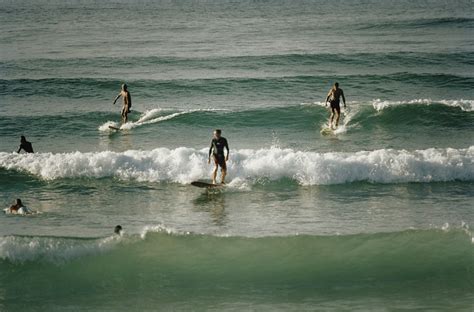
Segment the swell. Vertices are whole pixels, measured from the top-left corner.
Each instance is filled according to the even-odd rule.
[[[365,22],[364,25],[359,27],[359,29],[364,30],[370,30],[372,29],[377,30],[394,29],[398,30],[407,29],[430,28],[450,27],[463,28],[469,29],[474,27],[474,18],[466,17],[438,17],[436,18],[420,18],[400,20],[387,21],[379,22],[373,22],[371,23]]]
[[[190,109],[184,110],[157,108],[141,112],[133,110],[130,116],[131,121],[120,128],[129,130],[140,127],[167,126],[195,126],[212,127],[217,118],[229,127],[248,128],[269,128],[292,129],[300,131],[314,130],[314,124],[318,127],[327,121],[328,113],[323,103],[306,104],[283,107],[268,107],[257,109],[240,110],[206,109]],[[474,122],[474,100],[441,100],[418,99],[407,101],[387,101],[377,100],[367,103],[349,103],[343,119],[349,129],[354,125],[362,126],[357,131],[367,131],[375,127],[379,129],[402,129],[401,126],[409,127],[410,132],[414,127],[421,128],[425,131],[438,130],[441,126],[448,130],[456,130],[471,129]],[[117,120],[117,112],[89,112],[85,113],[63,113],[59,115],[35,116],[22,117],[18,116],[5,116],[0,120],[0,124],[4,135],[16,136],[23,131],[23,125],[28,124],[32,133],[37,129],[38,135],[73,133],[79,132],[84,136],[96,136],[96,129],[103,131],[110,131],[109,125],[117,127],[118,123],[111,120]]]
[[[307,152],[290,149],[273,148],[254,150],[234,150],[228,164],[229,170],[229,189],[244,188],[249,184],[261,183],[267,180],[274,181],[289,179],[301,185],[326,185],[358,182],[389,183],[474,181],[474,146],[464,149],[438,149],[434,148],[413,151],[385,149],[352,153],[332,152],[327,153]],[[83,153],[79,152],[58,154],[48,153],[26,154],[0,153],[0,168],[5,170],[23,172],[45,180],[53,180],[69,178],[86,178],[90,179],[113,178],[125,181],[175,183],[186,184],[196,180],[209,178],[211,168],[207,165],[207,149],[198,150],[191,148],[181,147],[176,149],[160,148],[148,151],[129,150],[121,153],[108,151]]]
[[[445,287],[474,287],[474,249],[471,235],[465,230],[412,230],[390,233],[362,234],[343,236],[296,236],[251,238],[241,237],[220,237],[205,235],[172,233],[160,227],[158,232],[147,230],[140,236],[136,235],[93,239],[5,236],[0,238],[0,284],[7,285],[12,289],[26,289],[35,292],[47,291],[46,283],[58,289],[74,281],[73,286],[93,291],[98,287],[117,289],[135,287],[137,282],[142,288],[185,287],[190,284],[209,289],[224,287],[238,288],[243,286],[272,288],[289,287],[305,288],[344,287],[362,287],[376,284],[399,283],[431,283],[435,281]],[[19,277],[25,274],[30,277],[32,283],[22,283]],[[130,283],[132,275],[139,278]]]
[[[474,77],[446,74],[417,74],[405,72],[401,73],[376,75],[372,74],[363,75],[319,76],[306,75],[302,76],[268,77],[260,78],[220,78],[208,79],[132,80],[128,82],[142,98],[154,98],[158,96],[195,96],[204,94],[211,95],[220,95],[236,93],[246,93],[275,94],[278,90],[293,93],[300,92],[311,86],[311,90],[316,86],[326,89],[328,83],[336,79],[351,88],[364,88],[373,89],[378,87],[387,88],[386,83],[406,85],[412,87],[428,85],[432,88],[446,88],[471,92],[474,81]],[[0,96],[26,97],[35,96],[41,96],[67,98],[94,98],[105,99],[116,93],[117,86],[124,82],[116,79],[96,78],[45,78],[43,79],[0,79]]]
[[[89,73],[95,73],[98,69],[109,72],[116,68],[129,68],[132,72],[134,68],[154,68],[168,70],[172,68],[211,70],[218,68],[225,69],[237,69],[258,70],[264,68],[275,70],[279,67],[287,68],[289,66],[318,66],[323,67],[327,65],[333,67],[342,65],[346,66],[351,65],[367,67],[382,66],[387,67],[396,66],[415,67],[436,65],[441,66],[458,67],[474,65],[474,52],[438,53],[404,52],[336,54],[323,53],[315,54],[310,53],[300,54],[287,54],[244,56],[220,57],[194,58],[163,56],[127,57],[98,57],[92,58],[32,59],[10,60],[0,61],[0,68],[6,75],[10,74],[14,76],[23,72],[30,74],[36,71],[41,71],[44,75],[54,68],[55,74],[62,69],[71,73],[77,72],[78,68],[87,68]]]

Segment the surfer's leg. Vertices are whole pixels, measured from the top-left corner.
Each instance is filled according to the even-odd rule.
[[[336,109],[336,128],[338,127],[340,116],[340,106],[337,106]]]
[[[227,171],[226,169],[222,169],[221,172],[221,184],[225,184],[226,171]]]
[[[219,166],[218,161],[216,156],[214,154],[213,158],[214,157],[215,166],[212,174],[212,184],[216,184],[216,180],[218,168]]]
[[[121,111],[122,121],[122,123],[126,123],[128,120],[128,113],[130,112],[129,107],[128,105],[124,105]]]
[[[335,114],[335,111],[333,107],[331,107],[331,113],[329,121],[329,127],[332,128],[333,126],[333,122]]]
[[[225,179],[227,171],[226,162],[224,155],[222,155],[220,160],[221,172],[221,183],[224,184],[225,184]]]
[[[124,122],[125,124],[128,120],[128,116],[129,110],[128,106],[125,106],[124,109]]]

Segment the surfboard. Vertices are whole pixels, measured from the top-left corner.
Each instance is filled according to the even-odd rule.
[[[194,181],[190,183],[192,184],[191,185],[201,188],[220,188],[226,186],[222,184],[213,184],[201,181]]]
[[[122,129],[113,126],[109,126],[109,129],[116,130],[116,131],[120,131]]]
[[[334,134],[334,130],[326,124],[321,128],[320,134],[321,133],[323,135],[327,135]]]

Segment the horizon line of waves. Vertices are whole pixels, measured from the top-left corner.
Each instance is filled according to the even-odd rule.
[[[249,149],[233,150],[228,165],[229,188],[247,188],[249,184],[258,184],[285,179],[289,179],[301,185],[327,185],[360,182],[383,183],[408,183],[417,182],[421,183],[459,181],[474,181],[474,145],[464,149],[442,148],[433,148],[412,151],[385,149],[349,153],[337,152],[322,153],[298,151],[273,147],[266,149],[253,150]],[[147,151],[131,150],[123,152],[79,152],[55,154],[51,153],[25,154],[0,152],[0,168],[34,175],[40,179],[49,180],[77,178],[114,178],[125,181],[174,183],[188,184],[192,181],[209,178],[212,168],[207,164],[208,148],[199,149],[180,147],[175,149],[161,148]]]
[[[403,20],[386,21],[380,22],[367,23],[365,20],[363,25],[356,28],[362,30],[368,30],[375,29],[379,30],[388,29],[405,29],[422,28],[445,27],[451,27],[464,28],[469,29],[474,27],[474,18],[470,17],[439,17],[435,18],[411,18]]]
[[[197,92],[220,95],[235,92],[239,90],[247,92],[274,92],[279,89],[296,92],[301,92],[301,88],[305,88],[309,85],[324,88],[333,83],[334,79],[349,86],[356,83],[359,88],[363,85],[381,85],[387,83],[400,83],[414,85],[424,85],[428,84],[432,87],[462,89],[471,90],[474,83],[474,77],[440,73],[433,74],[400,72],[392,74],[335,75],[299,75],[272,77],[247,77],[243,78],[235,77],[206,78],[192,79],[165,79],[161,80],[143,79],[132,79],[126,82],[131,88],[145,98],[155,97],[159,94],[179,91],[181,96],[185,94],[193,95]],[[0,79],[0,96],[26,97],[31,96],[52,96],[72,98],[96,98],[105,99],[104,92],[115,95],[118,85],[122,84],[123,80],[103,78],[45,78],[43,79]]]
[[[225,68],[249,68],[249,63],[260,66],[291,65],[322,65],[327,63],[331,64],[360,65],[388,64],[418,65],[427,64],[427,65],[451,63],[462,65],[474,65],[474,52],[467,51],[465,52],[433,53],[427,52],[394,52],[372,53],[304,53],[272,54],[218,57],[186,57],[164,56],[118,57],[69,58],[52,59],[46,58],[38,58],[0,61],[0,67],[6,71],[11,70],[20,70],[30,71],[32,67],[44,67],[48,68],[88,66],[104,69],[131,66],[151,66],[155,65],[192,66],[192,68],[214,68],[216,63]]]

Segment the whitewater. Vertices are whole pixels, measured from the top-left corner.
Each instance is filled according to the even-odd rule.
[[[235,179],[246,180],[257,184],[262,178],[272,181],[286,178],[303,185],[320,185],[349,183],[361,181],[376,183],[438,182],[457,181],[474,181],[474,145],[466,149],[431,149],[414,151],[398,150],[389,150],[362,151],[355,153],[321,153],[297,151],[277,148],[254,150],[234,150],[228,165],[231,181]],[[207,163],[208,149],[199,150],[182,147],[175,149],[160,148],[149,151],[130,150],[121,153],[111,152],[85,153],[78,152],[57,154],[47,153],[24,155],[0,153],[0,168],[7,170],[14,170],[36,176],[42,179],[51,180],[65,178],[115,178],[123,180],[135,180],[141,182],[171,182],[185,184],[208,177],[212,168]]]

